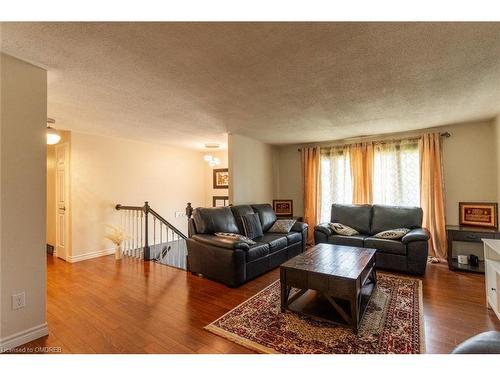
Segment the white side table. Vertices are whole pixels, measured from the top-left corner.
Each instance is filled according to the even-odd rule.
[[[486,296],[487,304],[495,313],[499,320],[500,318],[500,240],[492,239],[483,239],[484,247],[485,271]]]

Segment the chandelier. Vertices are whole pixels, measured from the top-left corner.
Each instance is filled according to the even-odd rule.
[[[204,157],[204,161],[205,161],[212,167],[219,165],[221,162],[222,161],[218,158],[210,154],[205,154]],[[215,143],[207,143],[206,145],[205,143],[205,148],[210,149],[217,149],[219,148],[219,144]]]

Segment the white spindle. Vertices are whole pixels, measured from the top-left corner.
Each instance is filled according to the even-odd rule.
[[[130,256],[130,254],[132,246],[132,234],[131,229],[132,231],[131,220],[131,213],[129,210],[127,213],[127,224],[128,240],[127,251],[127,255]]]
[[[137,252],[139,245],[138,239],[140,237],[138,236],[139,230],[138,225],[139,227],[139,222],[138,211],[135,211],[135,240],[134,253],[134,257],[138,258],[137,257]]]

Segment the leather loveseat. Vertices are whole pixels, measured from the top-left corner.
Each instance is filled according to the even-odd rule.
[[[425,274],[428,252],[429,232],[422,227],[422,209],[418,207],[409,207],[374,205],[349,205],[333,204],[331,211],[331,222],[344,224],[358,231],[358,235],[346,236],[337,234],[330,228],[329,223],[323,223],[316,226],[314,233],[315,243],[326,243],[376,249],[376,264],[377,268],[419,275]],[[373,237],[376,233],[397,228],[407,228],[411,231],[398,240],[386,239]]]
[[[275,212],[269,204],[256,204],[254,205],[240,205],[228,207],[206,208],[196,208],[189,220],[189,237],[187,241],[189,271],[223,283],[229,286],[235,287],[276,267],[285,261],[306,250],[307,224],[300,222],[296,222],[289,233],[285,234],[268,232],[277,219]],[[263,231],[263,236],[255,238],[256,245],[249,245],[242,241],[218,237],[213,234],[219,232],[244,234],[241,216],[257,212]]]

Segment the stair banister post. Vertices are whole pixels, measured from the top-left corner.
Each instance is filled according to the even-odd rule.
[[[144,260],[148,262],[151,258],[149,243],[148,238],[148,218],[150,207],[147,201],[146,201],[144,206],[145,220],[145,231],[144,252]]]
[[[190,219],[192,215],[193,209],[190,202],[188,202],[186,208],[186,215],[188,219]]]

